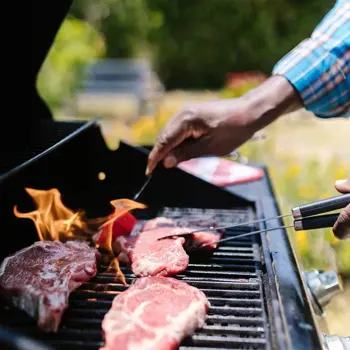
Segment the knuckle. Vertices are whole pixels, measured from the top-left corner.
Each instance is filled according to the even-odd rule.
[[[341,213],[338,219],[341,224],[346,225],[350,227],[350,205],[348,205]]]
[[[168,138],[166,134],[161,134],[157,139],[157,144],[159,148],[162,148],[166,146],[168,142]]]

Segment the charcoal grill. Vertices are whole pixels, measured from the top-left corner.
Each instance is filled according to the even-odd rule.
[[[63,18],[69,9],[70,0],[52,2],[34,2],[32,6],[45,6],[46,16],[40,17],[38,9],[33,8],[32,112],[27,121],[28,128],[18,142],[1,149],[0,174],[0,218],[3,238],[0,260],[37,240],[37,233],[31,221],[16,218],[13,213],[13,206],[18,204],[21,212],[33,210],[33,204],[23,187],[42,189],[57,188],[62,194],[65,205],[76,210],[82,208],[92,217],[108,215],[111,210],[109,202],[117,198],[132,198],[143,183],[148,151],[147,147],[136,147],[122,142],[115,152],[107,148],[101,133],[98,120],[72,123],[54,121],[48,109],[39,97],[34,87],[37,73]],[[211,255],[192,255],[188,269],[176,277],[204,291],[211,302],[211,306],[205,327],[183,341],[180,349],[322,349],[322,339],[315,322],[313,308],[285,230],[281,229],[224,243]],[[148,219],[163,215],[174,217],[186,215],[216,215],[222,225],[239,223],[258,218],[273,217],[280,214],[266,168],[261,166],[266,175],[261,179],[250,183],[221,188],[216,187],[178,169],[167,170],[160,167],[138,201],[148,204],[148,209],[134,212],[139,219]],[[30,318],[7,304],[4,300],[0,300],[1,348],[22,349],[98,349],[103,343],[101,328],[102,318],[109,308],[113,298],[126,288],[117,281],[113,272],[106,272],[106,266],[100,266],[97,276],[71,294],[69,307],[64,315],[59,332],[53,335],[40,332]],[[283,221],[277,220],[259,224],[261,229],[281,225]],[[135,277],[127,267],[121,267],[128,283],[132,283]],[[242,227],[226,232],[231,235],[252,231],[252,227]]]

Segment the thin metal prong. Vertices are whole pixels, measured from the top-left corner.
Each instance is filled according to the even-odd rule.
[[[149,175],[145,182],[142,186],[140,190],[134,195],[133,200],[136,201],[144,190],[150,181],[151,179],[151,175]]]
[[[254,224],[269,221],[274,220],[291,216],[293,214],[283,214],[285,215],[280,215],[275,217],[260,219],[258,220],[245,222],[229,226],[215,227],[197,229],[192,231],[186,232],[188,233],[172,234],[168,235],[158,238],[158,240],[160,240],[177,236],[183,236],[190,235],[194,233],[206,231],[214,231],[227,229],[231,229],[244,226],[248,226]]]
[[[286,226],[281,226],[273,228],[260,230],[250,232],[238,235],[225,238],[214,242],[205,244],[200,246],[199,248],[202,248],[207,246],[211,246],[211,245],[220,243],[228,241],[233,240],[240,238],[249,236],[261,233],[275,230],[280,229],[291,228],[295,226],[293,225],[284,225]]]

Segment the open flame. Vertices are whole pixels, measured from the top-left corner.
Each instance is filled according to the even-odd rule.
[[[120,269],[118,260],[114,255],[112,247],[112,231],[114,222],[123,215],[134,209],[145,209],[146,205],[127,199],[122,199],[114,200],[109,203],[115,208],[111,215],[106,217],[87,220],[84,215],[83,211],[74,212],[63,204],[60,192],[55,188],[48,190],[41,190],[25,188],[26,192],[31,196],[36,205],[37,209],[28,213],[20,213],[15,205],[14,208],[15,217],[31,219],[34,223],[40,240],[58,240],[62,241],[71,240],[92,240],[92,236],[102,230],[104,234],[103,242],[99,242],[99,248],[107,251],[107,255],[113,257],[108,270],[114,269],[118,278],[126,285],[124,275]]]
[[[103,241],[104,242],[100,242],[99,247],[103,249],[106,249],[108,253],[114,254],[112,245],[113,227],[114,222],[128,212],[134,209],[143,209],[147,207],[145,205],[128,199],[120,199],[118,200],[114,200],[110,202],[115,209],[111,215],[106,218],[100,228],[105,234]],[[113,257],[109,265],[107,272],[116,271],[117,278],[125,285],[127,285],[124,275],[121,270],[118,259],[115,257]]]
[[[20,213],[17,208],[17,206],[14,207],[14,214],[19,218],[27,218],[33,221],[37,230],[40,240],[62,240],[73,237],[74,233],[78,234],[78,232],[87,231],[87,226],[83,219],[84,212],[74,212],[66,207],[62,202],[60,192],[55,188],[48,190],[40,190],[25,188],[26,192],[32,197],[38,209],[28,213]]]

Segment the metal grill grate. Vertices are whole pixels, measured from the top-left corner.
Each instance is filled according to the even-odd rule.
[[[176,277],[202,290],[207,296],[211,304],[205,327],[183,341],[180,349],[269,349],[268,332],[263,298],[261,274],[261,266],[258,237],[248,237],[229,242],[223,243],[209,256],[192,256],[188,268]],[[56,349],[98,349],[103,343],[101,328],[102,319],[110,307],[114,297],[126,289],[123,285],[117,282],[113,272],[106,273],[106,266],[100,266],[97,276],[71,294],[70,304],[62,320],[60,331],[54,335],[41,334],[33,323],[12,308],[7,306],[1,309],[7,327],[41,339]],[[221,211],[189,209],[174,209],[166,208],[158,215],[170,217],[197,216],[203,217],[214,216],[220,219],[220,224],[231,225],[254,219],[252,209]],[[132,283],[135,277],[128,268],[122,268],[128,284]],[[243,232],[237,229],[226,232],[229,236]]]

